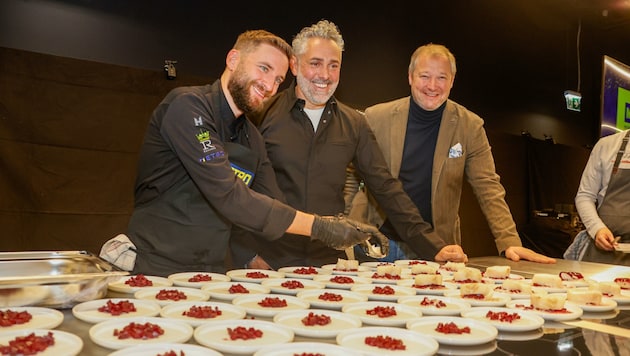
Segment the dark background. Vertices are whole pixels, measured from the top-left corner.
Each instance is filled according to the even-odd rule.
[[[88,249],[96,252],[104,240],[124,230],[131,208],[135,161],[149,114],[170,87],[211,82],[221,74],[226,54],[239,32],[262,27],[290,40],[303,27],[325,18],[338,24],[346,42],[341,81],[336,97],[358,109],[409,94],[407,67],[411,53],[417,46],[430,42],[446,44],[456,56],[459,67],[451,97],[483,117],[511,209],[525,240],[532,234],[545,240],[549,229],[541,230],[531,212],[572,203],[589,150],[599,136],[602,58],[605,54],[630,65],[630,2],[626,0],[472,0],[358,3],[323,1],[314,2],[242,1],[229,3],[195,0],[164,1],[92,0],[3,0],[0,4],[0,221],[3,232],[1,250],[48,249]],[[492,241],[484,236],[490,233],[469,189],[465,188],[462,209],[464,244],[470,255],[496,254]],[[579,90],[583,96],[582,112],[566,111],[563,90]],[[177,60],[177,79],[167,81],[162,68],[165,60]],[[566,227],[553,225],[553,233],[561,233],[564,245]],[[532,137],[520,136],[526,130]]]

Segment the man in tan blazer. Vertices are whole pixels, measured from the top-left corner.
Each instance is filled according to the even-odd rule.
[[[483,126],[484,122],[479,116],[448,98],[453,84],[456,71],[455,59],[452,53],[443,45],[429,44],[416,49],[411,58],[408,74],[411,96],[375,105],[366,109],[365,114],[393,175],[401,180],[405,190],[418,207],[424,220],[432,224],[436,232],[446,243],[461,245],[460,219],[458,214],[464,176],[470,183],[494,236],[498,252],[511,260],[517,261],[523,259],[545,263],[555,263],[553,259],[523,247],[510,211],[505,199],[505,190],[496,171],[490,146]],[[411,251],[404,247],[405,243],[396,238],[396,233],[391,229],[386,217],[368,194],[369,208],[359,211],[361,204],[357,204],[351,212],[352,216],[361,216],[380,228],[394,243],[390,243],[390,249],[395,253],[397,243],[410,259],[414,257]]]

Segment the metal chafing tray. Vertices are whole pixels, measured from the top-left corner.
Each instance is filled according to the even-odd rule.
[[[95,255],[86,251],[26,251],[24,252],[0,252],[0,307],[23,306],[42,306],[54,308],[69,308],[78,303],[104,297],[107,292],[108,283],[121,277],[129,274]]]

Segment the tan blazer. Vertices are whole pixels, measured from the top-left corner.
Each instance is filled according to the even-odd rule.
[[[508,246],[522,246],[513,218],[505,200],[505,191],[495,170],[494,160],[481,118],[454,101],[448,100],[442,119],[435,150],[432,177],[432,197],[433,225],[438,235],[448,244],[461,244],[461,235],[459,211],[464,176],[468,180],[492,231],[498,251],[503,252]],[[394,177],[399,177],[409,109],[410,96],[366,108],[365,114]],[[382,224],[385,217],[368,193],[369,207],[362,204],[353,207],[350,211],[354,217],[363,217],[366,221],[378,226]],[[456,153],[457,144],[461,145],[461,153]]]

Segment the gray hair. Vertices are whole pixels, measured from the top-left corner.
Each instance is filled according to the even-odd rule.
[[[442,56],[448,59],[450,63],[453,76],[455,75],[456,71],[456,62],[454,56],[448,48],[442,45],[430,43],[417,48],[414,52],[411,57],[408,72],[412,73],[415,68],[417,60],[421,55],[432,56]]]
[[[333,40],[343,52],[344,48],[344,40],[338,28],[334,23],[327,20],[321,20],[309,27],[304,27],[294,38],[292,42],[293,51],[295,55],[300,55],[306,52],[307,48],[306,47],[308,39],[313,38],[321,38]]]

